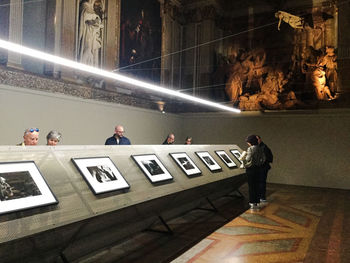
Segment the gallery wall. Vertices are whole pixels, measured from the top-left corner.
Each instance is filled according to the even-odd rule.
[[[183,144],[186,136],[192,136],[195,144],[236,144],[242,148],[246,149],[245,137],[249,134],[259,134],[274,152],[275,158],[268,182],[287,184],[350,189],[350,167],[347,162],[350,158],[350,110],[341,109],[306,111],[286,111],[262,113],[252,112],[245,112],[241,114],[203,113],[178,115],[143,109],[92,100],[85,100],[63,95],[30,90],[10,86],[0,85],[0,116],[1,130],[0,145],[14,145],[22,141],[23,132],[26,127],[39,127],[41,131],[39,145],[46,144],[45,136],[52,129],[56,129],[63,133],[62,145],[103,145],[107,137],[112,136],[116,124],[120,123],[124,125],[126,131],[125,135],[131,140],[132,144],[161,144],[168,132],[174,132],[176,136],[175,144]]]
[[[87,100],[59,94],[37,91],[10,86],[0,85],[0,114],[1,132],[0,145],[14,145],[22,142],[24,129],[37,126],[40,130],[39,145],[46,145],[46,136],[50,130],[57,130],[63,134],[61,145],[104,145],[106,138],[114,135],[114,127],[118,124],[123,124],[125,131],[125,136],[129,138],[133,144],[161,144],[164,140],[168,133],[173,132],[181,143],[185,140],[185,135],[182,134],[182,129],[183,117],[172,114],[163,114],[160,112],[93,100]]]
[[[274,162],[268,180],[268,182],[297,185],[350,189],[350,167],[348,161],[350,157],[350,137],[349,133],[350,123],[350,110],[342,110],[331,110],[258,113],[243,113],[239,115],[225,114],[187,114],[184,118],[184,133],[191,133],[196,144],[228,144],[235,143],[243,149],[247,148],[244,138],[250,134],[259,134],[274,153]]]

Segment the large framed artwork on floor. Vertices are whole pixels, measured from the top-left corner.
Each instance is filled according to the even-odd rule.
[[[209,153],[210,152],[205,151],[201,151],[199,152],[195,152],[197,155],[208,168],[210,171],[214,172],[218,172],[222,170],[221,166],[219,165]]]
[[[239,159],[241,156],[242,155],[240,151],[236,149],[231,149],[230,151],[235,158],[242,164],[243,162]]]
[[[191,176],[200,175],[201,173],[201,171],[189,156],[184,152],[180,153],[170,153],[170,155],[174,160],[177,164],[187,176]]]
[[[172,175],[170,174],[166,168],[155,154],[145,154],[143,155],[133,155],[131,156],[136,163],[140,168],[142,171],[150,181],[152,183],[156,183],[171,180],[173,179]]]
[[[121,174],[115,165],[109,157],[89,157],[87,158],[72,158],[72,161],[75,165],[87,183],[94,194],[98,194],[119,190],[131,188],[128,183]]]
[[[16,162],[0,163],[0,214],[2,214],[48,205],[57,204],[58,201],[50,189],[47,183],[36,165],[34,161],[25,161],[21,162]]]
[[[215,152],[226,165],[228,167],[232,169],[233,168],[237,168],[236,162],[235,164],[234,161],[228,156],[224,150],[219,150],[215,151]]]

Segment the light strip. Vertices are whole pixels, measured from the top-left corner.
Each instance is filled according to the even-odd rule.
[[[237,113],[241,112],[240,110],[226,106],[207,100],[195,97],[190,95],[184,94],[174,90],[169,89],[156,85],[134,79],[120,74],[107,71],[80,63],[70,60],[66,59],[43,52],[33,49],[29,48],[13,43],[0,39],[0,48],[3,48],[13,52],[18,53],[46,61],[63,66],[86,72],[122,82],[133,85],[156,92],[165,94],[181,98],[190,101],[198,103],[223,110]]]

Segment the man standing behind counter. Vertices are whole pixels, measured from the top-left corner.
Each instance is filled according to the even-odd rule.
[[[115,128],[115,134],[111,137],[106,140],[105,145],[131,145],[130,140],[126,137],[122,136],[124,135],[124,130],[123,126],[119,125],[118,124]]]

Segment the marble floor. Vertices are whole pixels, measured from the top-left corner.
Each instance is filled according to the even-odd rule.
[[[262,262],[266,263],[273,262],[328,262],[350,262],[350,219],[349,215],[350,201],[350,191],[281,185],[270,185],[268,187],[269,196],[268,197],[269,203],[258,212],[248,210],[213,233],[205,238],[196,245],[171,262],[173,263],[188,262],[203,263],[216,262],[225,263]]]
[[[201,263],[245,263],[256,262],[267,263],[271,262],[286,263],[298,262],[327,263],[350,262],[350,191],[343,190],[269,184],[267,190],[269,203],[256,213],[249,210],[247,198],[227,197],[227,196],[213,202],[215,209],[210,205],[192,211],[167,223],[173,233],[164,233],[165,227],[161,224],[155,224],[152,231],[144,231],[121,243],[77,261],[85,263],[96,262],[104,263],[111,262],[125,263],[130,262],[144,262]],[[247,188],[245,184],[240,190],[247,197]]]

